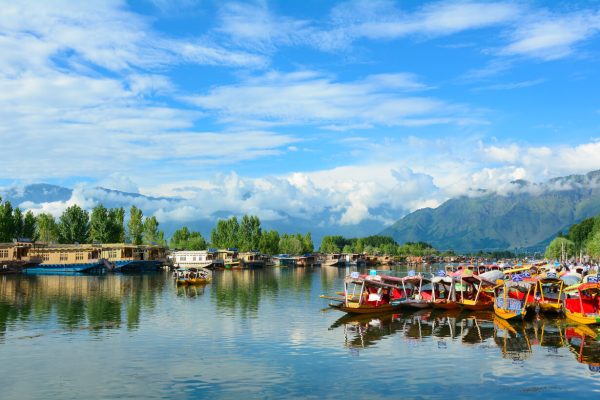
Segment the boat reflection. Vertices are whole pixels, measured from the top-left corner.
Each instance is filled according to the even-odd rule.
[[[85,328],[93,331],[109,328],[117,328],[125,324],[128,329],[138,328],[142,310],[152,310],[165,286],[165,280],[161,274],[89,276],[62,274],[64,275],[46,275],[24,276],[16,275],[0,277],[0,336],[4,334],[10,325],[32,321],[46,321],[55,316],[59,327],[71,330]]]
[[[353,316],[348,314],[340,318],[330,326],[330,330],[343,329],[344,345],[354,350],[376,346],[377,342],[383,338],[397,336],[404,340],[413,341],[438,340],[438,349],[445,349],[449,341],[461,343],[466,346],[473,346],[494,344],[499,350],[503,358],[515,361],[524,361],[530,358],[534,352],[543,351],[555,353],[569,349],[576,357],[577,361],[588,365],[591,371],[600,372],[600,332],[587,326],[573,325],[563,318],[554,318],[539,316],[531,320],[510,322],[497,317],[491,312],[478,312],[466,313],[459,310],[444,311],[435,309],[391,314]]]

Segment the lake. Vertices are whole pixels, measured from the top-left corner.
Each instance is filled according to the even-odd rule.
[[[372,317],[351,318],[332,308],[318,295],[342,289],[345,269],[327,267],[226,271],[215,272],[214,281],[206,286],[176,288],[169,272],[140,275],[70,276],[0,276],[0,399],[175,398],[180,399],[219,398],[301,398],[305,399],[344,398],[361,399],[390,398],[544,398],[553,397],[590,398],[600,394],[600,345],[598,328],[572,326],[561,318],[537,318],[512,325],[494,318],[493,313],[440,312],[429,310]]]

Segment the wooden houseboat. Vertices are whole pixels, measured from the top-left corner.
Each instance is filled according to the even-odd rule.
[[[29,251],[32,256],[43,260],[39,265],[24,268],[24,272],[29,274],[34,273],[63,273],[67,272],[74,273],[104,273],[110,266],[106,259],[101,258],[102,249],[100,245],[90,244],[46,244],[36,243]]]
[[[4,274],[21,273],[26,268],[31,268],[36,266],[42,262],[42,258],[36,255],[30,251],[34,245],[32,242],[23,240],[24,241],[17,241],[10,243],[0,243],[0,274]]]
[[[107,260],[110,264],[109,269],[115,272],[138,272],[157,271],[163,266],[166,260],[166,248],[156,245],[137,245],[125,243],[117,243],[115,244],[104,244],[100,245],[101,251],[100,257]]]
[[[258,268],[262,268],[266,265],[264,259],[260,253],[256,251],[252,252],[245,252],[239,253],[239,257],[242,268],[248,268],[253,269]]]
[[[273,256],[272,258],[275,267],[296,267],[297,265],[297,258],[292,256],[288,254],[278,254],[280,255]]]

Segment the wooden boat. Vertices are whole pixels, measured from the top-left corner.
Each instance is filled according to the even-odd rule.
[[[210,270],[203,268],[191,268],[187,269],[179,268],[174,271],[173,275],[177,285],[197,285],[210,283],[212,280],[212,273]]]
[[[335,303],[330,303],[330,306],[344,312],[354,314],[360,314],[379,313],[397,310],[400,306],[393,303],[392,299],[393,291],[397,297],[399,295],[398,286],[389,282],[388,277],[376,275],[360,275],[356,271],[344,279],[344,294],[338,297],[333,297],[322,295],[319,297],[335,301]]]
[[[600,324],[600,301],[599,297],[600,291],[600,283],[596,282],[588,282],[578,286],[576,295],[572,296],[568,295],[564,302],[564,310],[567,317],[576,322],[584,325],[595,324]]]
[[[497,286],[495,290],[494,307],[495,314],[501,318],[508,320],[519,317],[524,318],[527,312],[528,307],[536,304],[535,295],[537,284],[533,282],[524,281],[516,276],[513,276],[513,279],[509,281],[504,281],[503,285]]]
[[[456,278],[460,286],[457,290],[458,298],[458,303],[463,309],[474,311],[481,311],[493,309],[494,300],[493,299],[493,290],[496,285],[496,282],[491,282],[479,276],[475,275],[470,271],[466,270],[461,276]]]
[[[556,272],[549,272],[537,281],[537,294],[538,298],[537,303],[539,306],[541,312],[550,312],[559,313],[563,311],[563,306],[564,294],[563,296],[564,281],[558,278]]]
[[[431,281],[428,279],[420,275],[410,275],[400,279],[402,297],[392,300],[392,303],[399,306],[422,309],[425,308],[432,307],[432,303],[433,299]]]
[[[440,274],[433,278],[431,282],[433,287],[432,293],[433,297],[432,302],[432,307],[439,309],[451,310],[461,308],[457,301],[455,281],[452,277],[446,276],[440,276]]]

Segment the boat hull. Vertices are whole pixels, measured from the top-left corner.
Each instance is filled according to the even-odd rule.
[[[600,324],[600,314],[584,314],[565,310],[565,313],[568,318],[580,324],[587,325]]]
[[[163,264],[162,261],[154,260],[124,260],[122,261],[113,261],[113,271],[116,272],[128,273],[133,272],[149,272],[161,270],[160,269]]]
[[[211,278],[191,278],[187,279],[177,279],[176,282],[177,285],[185,286],[186,285],[200,285],[207,284],[211,282]]]
[[[97,262],[77,264],[40,264],[37,266],[25,268],[23,272],[27,274],[40,274],[65,273],[103,273],[107,271],[103,261],[97,261]]]
[[[336,308],[344,312],[351,314],[365,314],[382,313],[390,311],[395,311],[401,307],[397,305],[387,304],[376,306],[366,304],[350,303],[349,302],[347,306],[343,303],[339,304],[332,305],[332,307]]]
[[[547,303],[539,302],[538,304],[541,312],[550,313],[559,313],[563,312],[563,307],[561,303]]]
[[[445,301],[437,301],[433,303],[433,308],[439,309],[450,310],[459,309],[460,305],[456,302],[452,301],[447,301],[443,300]]]
[[[465,300],[461,303],[459,303],[461,307],[467,310],[474,311],[482,311],[491,310],[493,307],[493,301],[487,301],[483,302],[479,301],[477,302],[470,300]]]

